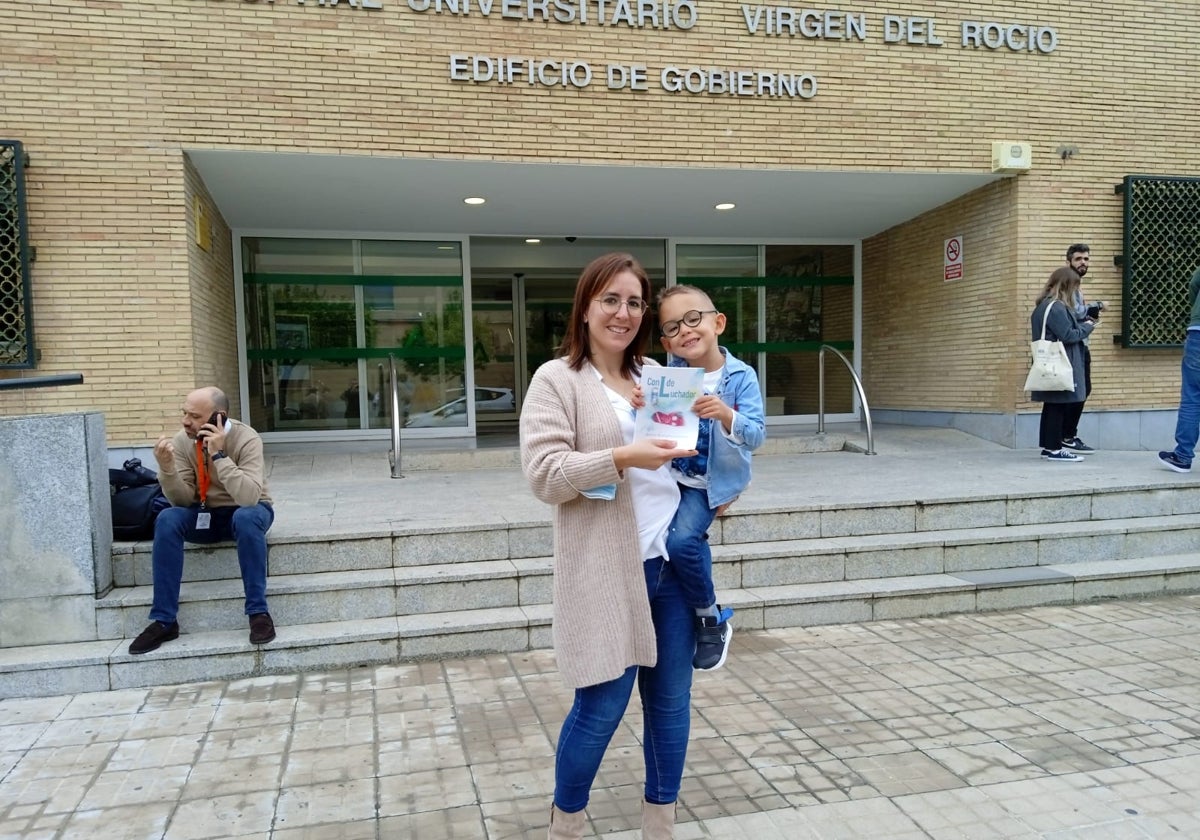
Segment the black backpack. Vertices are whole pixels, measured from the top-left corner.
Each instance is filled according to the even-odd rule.
[[[114,540],[129,541],[149,539],[153,537],[155,519],[160,511],[171,506],[159,483],[155,472],[142,466],[140,459],[132,458],[123,463],[123,469],[110,469],[110,489]]]

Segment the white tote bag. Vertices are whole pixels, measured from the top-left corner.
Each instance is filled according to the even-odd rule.
[[[1063,342],[1046,340],[1046,325],[1050,309],[1055,301],[1051,301],[1045,309],[1040,339],[1031,341],[1032,364],[1024,386],[1024,391],[1071,391],[1075,389],[1073,370]]]

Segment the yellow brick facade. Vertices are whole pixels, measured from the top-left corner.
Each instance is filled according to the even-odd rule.
[[[1031,300],[1070,242],[1090,242],[1094,262],[1085,290],[1114,304],[1092,342],[1097,383],[1088,410],[1169,408],[1177,401],[1178,351],[1124,350],[1110,342],[1120,323],[1121,200],[1112,190],[1125,174],[1196,175],[1200,114],[1193,90],[1200,66],[1186,4],[1162,2],[870,2],[842,8],[866,20],[866,40],[775,36],[748,32],[747,16],[757,5],[693,0],[699,21],[691,29],[598,25],[593,18],[585,25],[529,19],[527,3],[506,5],[459,1],[469,14],[417,10],[423,3],[214,0],[11,0],[0,6],[0,137],[22,140],[33,161],[27,177],[34,313],[40,359],[35,371],[0,371],[2,378],[82,370],[83,386],[0,393],[0,414],[102,410],[112,445],[143,445],[176,421],[180,396],[199,383],[220,381],[236,400],[238,361],[230,230],[185,151],[216,149],[525,162],[884,172],[990,172],[992,140],[1031,142],[1035,166],[862,242],[862,354],[864,379],[875,409],[1013,413],[1036,409],[1021,392]],[[646,91],[480,84],[449,79],[451,54],[564,58],[602,68],[611,61],[650,67]],[[656,69],[671,65],[809,72],[820,85],[812,99],[694,95],[661,90]],[[1059,39],[1053,53],[966,48],[958,44],[961,23],[971,20],[1051,26]],[[884,15],[934,19],[944,46],[883,43]],[[965,278],[942,281],[942,243],[954,234],[965,237]],[[210,250],[198,248],[195,232],[197,202],[212,225]],[[1064,161],[1055,152],[1065,143],[1080,151]]]

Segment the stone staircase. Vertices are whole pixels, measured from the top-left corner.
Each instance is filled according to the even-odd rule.
[[[261,649],[248,644],[236,556],[232,547],[188,547],[180,617],[183,636],[148,655],[128,656],[128,641],[144,627],[151,598],[149,543],[119,544],[113,549],[115,588],[97,601],[98,642],[0,649],[0,696],[32,696],[155,685],[547,647],[551,646],[551,531],[548,516],[527,521],[482,518],[468,525],[398,528],[332,536],[284,536],[271,542],[269,599],[280,635]],[[739,630],[893,619],[1200,590],[1200,487],[1165,473],[1154,482],[1137,486],[989,492],[898,501],[741,506],[713,525],[714,576],[720,600],[733,608]]]

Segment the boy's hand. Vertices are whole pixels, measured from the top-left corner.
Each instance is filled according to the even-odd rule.
[[[632,396],[630,401],[632,406],[635,410],[639,410],[645,407],[646,403],[643,390],[640,383],[635,383]]]
[[[731,430],[734,414],[733,409],[724,403],[719,396],[712,394],[704,394],[693,403],[692,411],[702,418],[719,420],[727,432]]]

